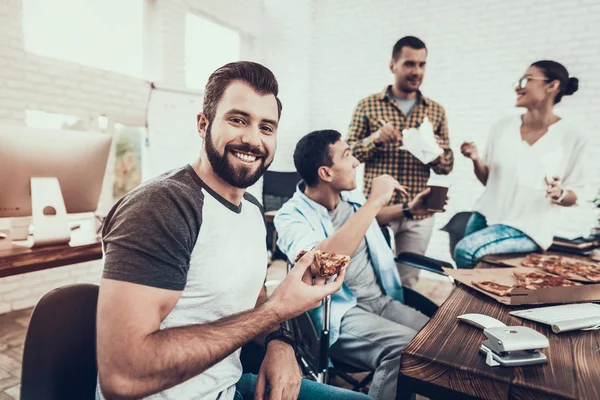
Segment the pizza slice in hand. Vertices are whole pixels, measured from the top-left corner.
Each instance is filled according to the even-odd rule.
[[[321,276],[327,278],[329,278],[337,274],[347,267],[351,260],[350,256],[323,252],[318,250],[315,250],[314,260],[311,266],[311,271],[313,276]],[[306,254],[306,250],[302,250],[297,256],[295,262],[297,262],[300,258]]]

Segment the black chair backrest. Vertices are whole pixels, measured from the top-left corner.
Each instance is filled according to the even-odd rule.
[[[263,177],[263,205],[264,211],[275,211],[280,209],[282,205],[294,195],[297,185],[301,178],[297,172],[288,172],[266,171]],[[274,227],[271,225],[267,227],[267,235],[266,242],[268,248],[271,248],[274,240]],[[281,259],[285,259],[285,255],[277,248],[272,256],[271,260]]]
[[[20,398],[24,400],[44,399],[48,400],[61,399],[95,399],[97,373],[95,335],[98,286],[90,284],[75,284],[56,289],[44,295],[33,310],[26,337],[23,356],[21,389]]]
[[[404,287],[404,304],[415,309],[419,311],[430,318],[435,314],[439,308],[439,306],[425,296],[414,290],[408,287]]]
[[[304,313],[289,321],[290,327],[295,337],[297,356],[304,361],[300,363],[305,375],[313,374],[316,375],[321,368],[319,359],[321,351],[320,335],[315,326],[308,313]]]
[[[445,275],[443,268],[453,268],[451,263],[431,258],[420,254],[408,252],[401,252],[396,258],[396,262],[399,263],[416,268],[425,270],[436,274]]]
[[[454,258],[454,251],[457,243],[464,237],[467,224],[473,213],[471,212],[459,212],[453,216],[450,220],[441,230],[449,233],[450,251],[452,257]]]
[[[296,189],[297,184],[301,179],[297,172],[288,172],[266,171],[263,177],[263,206],[265,211],[271,211],[278,210],[288,199],[292,197]]]

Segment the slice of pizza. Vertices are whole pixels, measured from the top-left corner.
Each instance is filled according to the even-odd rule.
[[[577,262],[575,265],[575,272],[576,274],[585,278],[592,282],[600,282],[600,268],[597,264],[593,264],[581,262]]]
[[[537,268],[541,266],[542,255],[534,253],[530,254],[529,254],[521,261],[521,265],[527,267],[533,268]]]
[[[471,283],[475,286],[485,291],[501,296],[509,296],[514,286],[510,286],[491,281],[472,281]]]
[[[546,255],[535,253],[531,253],[526,256],[521,262],[522,266],[533,268],[543,268],[546,266],[553,265],[557,262],[561,261],[562,257],[558,256]]]
[[[574,263],[561,259],[552,264],[547,264],[543,266],[543,270],[552,274],[558,275],[568,279],[573,278],[577,278],[577,272],[578,268],[576,268]]]
[[[318,250],[314,250],[315,256],[311,268],[313,276],[321,275],[320,276],[328,278],[338,274],[340,272],[347,267],[351,260],[350,256],[323,252]],[[307,252],[304,250],[297,255],[295,262],[297,262]]]
[[[529,273],[519,272],[514,272],[514,275],[517,282],[516,286],[523,287],[530,290],[536,290],[542,288],[547,288],[569,286],[577,286],[582,284],[568,280],[563,277],[543,272],[533,272]]]

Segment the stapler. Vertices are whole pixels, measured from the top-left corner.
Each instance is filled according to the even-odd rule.
[[[545,336],[531,328],[520,326],[507,326],[503,323],[491,317],[478,314],[466,314],[458,317],[459,320],[483,329],[486,340],[481,344],[479,349],[486,357],[486,363],[490,366],[519,366],[540,364],[547,362],[547,358],[540,350],[549,347],[549,341]]]
[[[496,327],[483,329],[486,339],[480,346],[480,351],[486,355],[486,363],[491,366],[519,366],[539,364],[547,362],[547,358],[539,349],[549,348],[549,341],[544,335],[530,328],[522,326],[508,326],[506,327]]]

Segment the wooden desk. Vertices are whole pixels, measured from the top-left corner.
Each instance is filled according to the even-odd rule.
[[[93,243],[78,245],[73,247],[67,244],[47,246],[37,248],[15,247],[10,250],[0,251],[0,278],[3,277],[52,268],[72,264],[101,259],[102,257],[101,241],[97,241]]]
[[[0,278],[13,275],[52,268],[89,261],[102,259],[102,249],[100,239],[97,242],[73,246],[67,245],[58,245],[35,248],[20,247],[16,246],[13,249],[0,251]],[[265,219],[268,224],[272,224],[276,211],[265,212]],[[275,248],[276,235],[273,241],[273,252]]]
[[[399,399],[406,398],[406,390],[433,398],[534,399],[559,398],[574,399],[600,399],[600,331],[578,331],[554,334],[549,326],[511,316],[507,313],[518,308],[505,306],[484,295],[460,284],[430,321],[416,336],[403,353],[398,385]],[[484,338],[482,330],[457,321],[456,316],[467,313],[482,313],[500,320],[508,325],[522,325],[530,327],[547,336],[550,341],[550,348],[542,350],[548,358],[548,364],[512,368],[488,366],[478,349]]]

